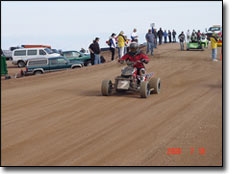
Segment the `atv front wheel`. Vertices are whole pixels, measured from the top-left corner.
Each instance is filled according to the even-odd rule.
[[[149,83],[150,84],[150,88],[153,88],[153,91],[152,89],[151,94],[159,94],[160,92],[160,78],[152,78]]]
[[[112,81],[110,80],[103,80],[102,82],[101,91],[103,96],[107,96],[111,95],[112,91]]]
[[[143,81],[142,83],[141,81],[140,90],[140,94],[142,98],[147,98],[150,94],[150,86],[148,82],[147,81]]]

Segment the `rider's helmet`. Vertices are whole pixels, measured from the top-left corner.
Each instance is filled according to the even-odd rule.
[[[130,47],[130,51],[134,53],[135,53],[139,51],[139,46],[137,42],[131,42]]]

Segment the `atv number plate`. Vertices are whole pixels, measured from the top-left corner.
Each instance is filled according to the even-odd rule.
[[[117,89],[122,89],[126,90],[129,89],[129,81],[121,80],[118,81]]]

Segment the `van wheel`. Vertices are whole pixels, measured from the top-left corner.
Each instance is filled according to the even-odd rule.
[[[34,75],[39,75],[43,73],[43,72],[39,70],[40,71],[36,71],[35,70]]]
[[[20,61],[17,63],[19,68],[25,67],[25,62],[21,61]]]

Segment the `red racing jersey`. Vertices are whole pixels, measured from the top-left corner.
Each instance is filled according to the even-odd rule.
[[[133,62],[139,61],[139,60],[143,59],[147,62],[149,62],[149,60],[148,56],[142,53],[137,54],[133,56],[129,53],[126,54],[118,60],[121,61],[126,60],[128,59]],[[145,68],[143,63],[137,62],[134,66],[134,67],[139,68]]]

